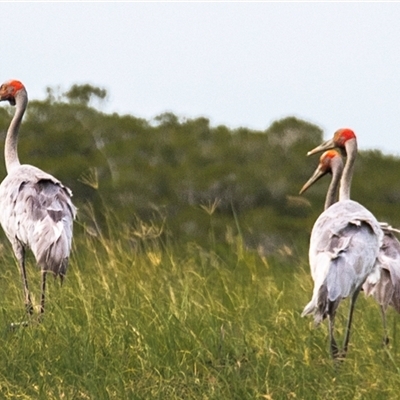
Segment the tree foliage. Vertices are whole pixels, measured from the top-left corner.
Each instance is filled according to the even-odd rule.
[[[107,94],[106,90],[101,88],[95,87],[89,84],[79,85],[75,84],[65,93],[65,97],[72,103],[76,103],[84,105],[88,105],[92,97],[96,97],[102,100],[106,98]]]

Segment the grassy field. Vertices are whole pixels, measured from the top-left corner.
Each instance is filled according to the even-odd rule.
[[[11,329],[10,323],[25,320],[19,272],[8,245],[4,242],[0,260],[0,399],[304,399],[398,399],[400,383],[400,339],[397,332],[399,316],[391,310],[388,315],[391,341],[387,349],[381,347],[382,327],[378,308],[372,299],[361,296],[357,303],[348,357],[339,368],[335,368],[329,355],[326,323],[315,330],[312,320],[301,318],[300,313],[310,298],[312,289],[306,251],[282,249],[281,254],[266,258],[243,248],[240,237],[227,231],[225,246],[217,247],[210,234],[210,244],[206,249],[194,243],[179,245],[159,233],[162,228],[138,222],[135,227],[127,227],[120,223],[110,223],[110,234],[108,239],[93,231],[86,233],[78,226],[73,255],[65,284],[61,288],[58,281],[49,280],[47,310],[43,322],[39,324],[32,318],[28,327]],[[29,281],[37,305],[40,275],[34,267],[32,257],[29,261]],[[340,335],[348,303],[344,302],[337,320]]]

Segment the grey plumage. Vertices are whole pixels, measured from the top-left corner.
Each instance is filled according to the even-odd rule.
[[[302,315],[314,313],[314,319],[317,324],[327,317],[334,315],[341,300],[352,295],[361,288],[368,276],[380,276],[375,261],[378,255],[379,246],[383,235],[378,223],[372,214],[358,203],[351,200],[345,200],[334,204],[322,213],[315,223],[311,234],[309,255],[312,275],[315,283],[314,293],[310,302],[305,308]]]
[[[382,277],[375,285],[367,281],[363,287],[366,295],[372,295],[378,303],[380,305],[386,310],[391,305],[396,311],[400,313],[400,243],[394,233],[399,231],[385,224],[380,224],[384,233],[384,237],[377,263],[381,270]]]
[[[366,296],[372,296],[380,306],[384,332],[383,344],[389,343],[386,320],[386,314],[388,306],[392,306],[400,314],[400,243],[395,234],[399,231],[384,223],[380,223],[384,234],[383,243],[380,249],[380,252],[376,262],[381,274],[380,279],[376,282],[371,282],[368,280],[364,283],[363,288]]]
[[[46,273],[51,272],[62,279],[66,273],[71,249],[73,230],[73,221],[76,215],[76,209],[71,200],[72,192],[54,177],[31,165],[20,165],[17,152],[18,131],[27,103],[27,95],[24,86],[18,81],[8,81],[0,87],[0,100],[8,100],[12,105],[16,105],[16,111],[8,129],[5,146],[5,156],[7,175],[0,186],[0,222],[6,235],[11,243],[16,257],[19,264],[24,287],[25,302],[28,313],[32,313],[33,309],[27,282],[25,268],[25,253],[28,248],[32,251],[42,272],[42,283],[41,312],[44,312]]]
[[[302,315],[314,314],[315,323],[319,323],[325,318],[329,318],[329,329],[331,353],[334,359],[345,356],[347,352],[355,303],[363,284],[367,280],[373,284],[379,281],[380,273],[380,268],[375,264],[383,238],[382,229],[373,214],[360,204],[350,199],[351,182],[354,169],[354,164],[357,153],[357,144],[356,137],[353,131],[349,129],[341,129],[335,133],[334,138],[317,147],[307,154],[312,154],[337,147],[347,153],[347,160],[340,180],[339,201],[330,205],[335,199],[335,191],[333,187],[330,188],[324,212],[319,217],[313,226],[310,242],[309,256],[311,271],[314,282],[314,289],[312,298],[303,311]],[[334,322],[337,309],[342,299],[350,296],[350,309],[342,348],[340,352],[334,336]],[[319,169],[302,189],[301,193],[326,172],[326,168]],[[339,154],[331,155],[326,158],[339,158]]]
[[[396,236],[400,231],[392,227],[386,223],[380,222],[379,225],[383,232],[383,241],[379,251],[375,266],[380,273],[380,278],[376,274],[369,275],[367,279],[363,285],[363,289],[366,296],[372,296],[380,306],[381,310],[384,332],[384,344],[389,342],[386,324],[386,312],[388,307],[392,306],[396,311],[400,313],[400,243]],[[318,167],[312,176],[301,189],[300,194],[305,191],[323,176],[327,174],[332,174],[332,179],[327,194],[325,204],[325,210],[336,202],[339,182],[343,172],[343,161],[339,154],[335,151],[331,151],[322,154]],[[322,302],[317,308],[315,319],[316,323],[320,323],[331,311]],[[350,275],[339,273],[337,279],[328,278],[328,281],[336,281],[338,287],[346,288],[346,282],[350,282]],[[319,298],[324,299],[329,295],[326,286],[324,286],[319,294]],[[320,240],[324,243],[329,243],[329,238],[323,236]],[[332,304],[332,309],[337,308],[338,302]],[[339,241],[343,239],[339,234],[335,240]],[[336,244],[335,247],[339,249],[344,246]],[[306,306],[305,315],[309,309]],[[337,271],[343,271],[339,267]],[[336,295],[331,294],[334,299]],[[330,241],[334,245],[335,241]]]

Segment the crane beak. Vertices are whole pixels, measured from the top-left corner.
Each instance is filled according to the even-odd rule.
[[[16,102],[15,103],[15,98],[13,96],[3,95],[1,92],[0,95],[0,101],[9,101],[10,105],[15,106]]]
[[[334,143],[334,139],[333,138],[326,141],[320,145],[313,149],[308,152],[307,155],[308,156],[321,152],[327,150],[332,149],[336,147]]]
[[[327,173],[328,172],[326,172],[319,168],[316,169],[316,170],[307,182],[304,184],[299,193],[300,195],[302,194],[311,186]]]

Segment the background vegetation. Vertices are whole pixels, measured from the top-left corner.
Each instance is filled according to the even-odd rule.
[[[36,165],[58,177],[73,190],[78,207],[83,211],[85,204],[92,204],[100,221],[105,209],[110,209],[122,220],[130,223],[138,217],[147,221],[157,215],[168,220],[168,226],[176,241],[186,242],[192,240],[203,242],[207,239],[209,219],[202,208],[215,204],[213,223],[216,242],[223,239],[227,228],[236,230],[236,221],[240,223],[246,246],[263,249],[266,253],[273,252],[283,245],[293,246],[293,242],[307,244],[309,232],[313,222],[322,210],[328,179],[316,186],[303,197],[298,196],[298,191],[317,165],[318,157],[305,158],[306,151],[322,141],[322,130],[313,124],[291,117],[276,121],[264,131],[255,131],[244,128],[231,130],[225,126],[211,127],[208,119],[202,117],[193,119],[181,118],[171,113],[164,113],[149,121],[129,115],[105,114],[92,106],[106,100],[107,94],[104,89],[83,85],[73,87],[64,94],[48,87],[45,101],[31,100],[22,128],[19,148],[21,161]],[[381,219],[400,225],[400,220],[396,212],[400,196],[400,180],[396,178],[400,165],[400,159],[374,151],[360,152],[353,182],[353,197],[365,204]],[[15,111],[10,107],[1,107],[0,112],[0,139],[4,139],[11,115]],[[90,224],[85,213],[80,212],[80,221]],[[5,175],[4,163],[0,162],[0,177]],[[362,144],[362,131],[358,138]]]
[[[299,198],[298,191],[316,167],[318,157],[307,159],[305,153],[323,140],[321,128],[291,116],[275,122],[264,131],[254,131],[244,128],[232,130],[224,126],[211,127],[207,118],[185,119],[168,112],[148,121],[128,115],[104,114],[92,106],[108,95],[103,89],[85,85],[73,87],[65,94],[49,88],[45,101],[31,101],[21,130],[20,159],[54,174],[72,189],[80,213],[75,228],[74,252],[65,285],[61,290],[57,282],[49,282],[48,308],[43,323],[37,324],[34,317],[27,328],[11,328],[11,323],[25,319],[19,273],[6,240],[2,237],[0,252],[0,397],[22,399],[252,399],[322,398],[355,399],[397,398],[400,377],[397,326],[398,315],[389,311],[390,347],[381,348],[382,329],[377,305],[370,299],[360,298],[357,305],[353,335],[348,360],[337,370],[329,357],[326,325],[314,330],[311,320],[299,318],[301,311],[310,298],[312,287],[307,257],[309,235],[313,222],[322,210],[328,179]],[[399,226],[400,183],[396,176],[400,159],[375,151],[360,153],[353,183],[353,198],[362,202],[381,220]],[[13,109],[0,108],[0,128],[3,141]],[[35,268],[29,268],[30,285],[37,299],[40,276]],[[340,333],[343,325],[340,314],[337,325]],[[1,162],[0,176],[6,175]],[[345,303],[341,308],[343,315],[347,312]]]

